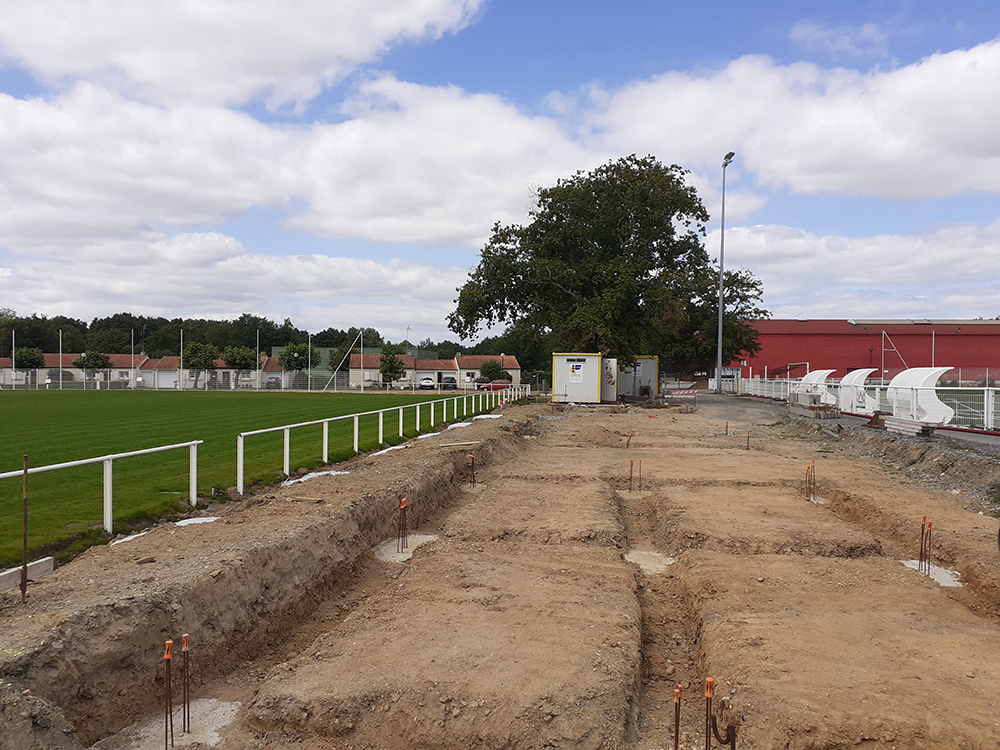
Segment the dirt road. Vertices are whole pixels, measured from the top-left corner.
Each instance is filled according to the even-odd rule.
[[[73,748],[61,716],[72,720],[84,745],[133,724],[99,743],[101,748],[162,748],[162,645],[165,638],[192,633],[196,734],[175,737],[177,747],[260,748],[622,748],[644,750],[674,747],[674,688],[685,685],[680,747],[704,748],[704,678],[714,677],[720,730],[734,724],[740,748],[1000,748],[1000,558],[985,488],[1000,481],[998,460],[929,440],[893,438],[880,431],[850,428],[833,437],[772,403],[702,396],[697,411],[517,406],[489,419],[336,467],[349,474],[321,476],[211,510],[220,520],[191,526],[164,525],[137,539],[89,552],[32,589],[26,608],[6,593],[0,601],[0,673],[13,676],[0,696],[0,714],[14,722],[0,748]],[[945,587],[901,563],[917,556],[923,515],[933,521],[935,563],[960,573],[962,587]],[[407,496],[412,558],[394,554],[400,498]],[[814,462],[818,484],[811,498],[804,489],[805,469]],[[476,451],[476,483],[472,484],[470,451]]]

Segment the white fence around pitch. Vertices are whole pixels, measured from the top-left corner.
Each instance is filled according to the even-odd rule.
[[[113,533],[113,461],[130,457],[189,447],[189,492],[191,506],[196,507],[197,495],[197,446],[204,442],[200,440],[183,443],[125,452],[37,467],[29,467],[27,471],[28,475],[61,469],[98,463],[103,463],[103,498],[104,502],[103,523],[105,529],[109,534]],[[23,470],[0,473],[0,479],[19,477],[25,475]]]
[[[918,392],[932,391],[942,403],[954,410],[955,414],[948,423],[949,427],[995,431],[1000,428],[1000,388],[947,386],[899,388],[893,390],[908,392],[912,395],[908,399],[897,394],[891,399],[888,393],[889,385],[866,385],[863,389],[867,395],[875,400],[878,410],[896,417],[915,419],[914,408],[918,400]],[[794,379],[762,379],[755,378],[741,380],[741,394],[787,401],[790,389],[801,381]],[[827,380],[825,384],[831,393],[838,395],[838,381]]]
[[[442,404],[441,414],[443,422],[447,420],[448,404],[452,405],[453,418],[458,419],[459,402],[462,401],[462,417],[468,416],[470,412],[468,407],[470,398],[472,402],[471,414],[488,411],[503,403],[512,401],[529,394],[531,386],[519,385],[502,390],[478,392],[445,399],[421,402],[382,409],[244,432],[237,435],[237,490],[240,495],[244,494],[245,452],[245,437],[281,431],[284,435],[283,444],[283,472],[287,477],[290,473],[290,436],[292,428],[322,425],[322,461],[327,464],[329,457],[329,424],[336,421],[353,420],[353,452],[359,453],[359,421],[362,416],[378,415],[378,443],[384,443],[385,413],[398,411],[398,435],[403,438],[404,409],[415,408],[415,428],[418,435],[421,430],[421,406],[430,406],[429,423],[432,428],[435,424],[435,404]]]

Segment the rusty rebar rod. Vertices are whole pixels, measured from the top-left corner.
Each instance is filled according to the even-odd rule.
[[[408,535],[406,514],[407,502],[405,496],[401,501],[399,509],[397,544],[397,553],[402,553],[408,546]]]
[[[706,705],[705,734],[705,750],[711,750],[711,741],[712,737],[711,728],[711,717],[712,701],[714,689],[714,679],[710,677],[706,679],[706,691],[705,689]]]
[[[630,460],[630,464],[629,487],[629,492],[632,492],[633,486],[633,478],[634,464],[634,460]]]
[[[191,733],[190,705],[189,650],[189,634],[182,634],[182,641],[183,667],[182,686],[182,733]]]
[[[165,694],[164,698],[165,716],[165,749],[174,746],[174,738],[172,708],[171,662],[172,658],[171,652],[173,644],[172,640],[165,641],[165,653],[163,657],[165,665]]]
[[[747,433],[747,437],[746,450],[750,451],[750,432],[748,429]]]
[[[918,563],[918,572],[924,572],[924,567],[926,555],[926,514],[922,518],[920,533],[920,543]]]
[[[728,744],[730,746],[730,750],[736,750],[736,727],[733,723],[728,725],[725,737],[722,737],[719,732],[716,717],[712,716],[711,721],[712,727],[712,731],[717,741],[722,745]]]
[[[683,684],[678,684],[674,692],[675,715],[674,726],[674,750],[679,750],[680,734],[681,696],[682,698]]]
[[[475,452],[471,452],[470,457],[471,465],[472,487],[475,487],[476,483],[475,460]]]
[[[642,463],[640,458],[638,465],[638,489],[641,493],[642,489]]]

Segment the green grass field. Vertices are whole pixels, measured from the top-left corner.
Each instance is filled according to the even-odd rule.
[[[198,452],[198,495],[207,496],[236,484],[236,435],[241,432],[440,399],[438,394],[356,394],[117,391],[0,391],[0,472],[21,470],[23,454],[33,467],[202,439]],[[102,465],[96,464],[29,475],[29,548],[32,558],[56,550],[65,558],[106,537],[102,529]],[[188,492],[188,450],[177,450],[114,461],[114,511],[116,532],[125,531],[147,520],[175,515]],[[22,479],[0,479],[0,568],[20,564],[22,540]],[[245,482],[267,482],[278,480],[282,465],[282,432],[246,437]],[[291,470],[321,464],[322,432],[319,425],[291,430]],[[330,461],[341,460],[353,455],[353,419],[331,423],[329,430]],[[363,451],[377,447],[377,416],[361,417],[359,448]],[[384,436],[387,443],[398,443],[398,411],[384,418]],[[404,409],[404,434],[415,436],[415,407]],[[421,431],[429,431],[429,407],[421,407]],[[442,423],[441,405],[436,406],[435,423]]]

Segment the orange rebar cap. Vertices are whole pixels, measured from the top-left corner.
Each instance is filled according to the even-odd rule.
[[[401,501],[400,505],[400,509],[405,509],[407,504],[406,498],[404,496]]]
[[[712,698],[714,690],[714,679],[710,677],[706,679],[706,690],[705,694],[706,698]]]
[[[165,643],[165,649],[164,660],[172,660],[171,650],[172,652],[173,641],[168,639]]]

